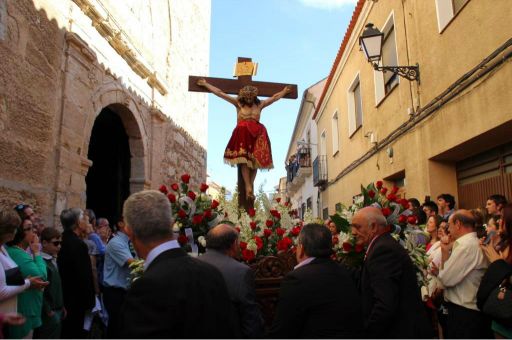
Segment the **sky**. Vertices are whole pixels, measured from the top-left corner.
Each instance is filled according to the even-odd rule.
[[[255,182],[255,192],[263,185],[264,192],[273,193],[279,182],[279,178],[286,176],[285,166],[284,162],[299,109],[303,92],[309,87],[328,76],[353,12],[357,0],[261,0],[257,1],[239,0],[212,0],[210,51],[210,77],[232,78],[234,66],[238,57],[248,57],[259,64],[257,74],[252,80],[294,84],[298,85],[298,98],[294,100],[290,99],[283,99],[262,110],[260,122],[266,126],[271,143],[274,167],[271,171],[259,170]],[[236,110],[232,105],[217,97],[209,94],[208,149],[207,165],[208,179],[232,191],[236,188],[237,176],[236,168],[224,163],[223,156],[226,145],[236,124]]]

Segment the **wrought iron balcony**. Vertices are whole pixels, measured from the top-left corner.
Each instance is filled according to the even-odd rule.
[[[313,185],[317,187],[324,187],[327,183],[327,162],[325,154],[320,156],[316,157],[314,161],[313,162]]]

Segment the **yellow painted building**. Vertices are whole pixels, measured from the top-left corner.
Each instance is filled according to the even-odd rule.
[[[349,204],[360,191],[360,185],[383,179],[388,185],[395,184],[401,187],[400,193],[406,197],[417,197],[422,203],[427,195],[434,200],[440,193],[452,193],[456,198],[457,206],[471,208],[485,204],[486,196],[499,192],[512,199],[512,54],[512,8],[510,0],[399,0],[371,1],[359,0],[314,115],[318,128],[319,155],[325,155],[327,172],[326,180],[316,180],[315,184],[322,189],[321,202],[324,216],[333,213],[337,203]],[[360,49],[359,39],[368,23],[373,23],[384,35],[381,65],[390,66],[419,64],[420,81],[411,81],[390,72],[375,71]]]

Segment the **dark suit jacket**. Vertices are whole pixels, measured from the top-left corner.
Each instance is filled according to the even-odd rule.
[[[512,266],[502,259],[497,260],[490,264],[486,272],[482,278],[477,294],[477,307],[481,310],[483,310],[483,306],[493,290],[501,284],[504,280],[512,275]]]
[[[165,251],[156,257],[146,270],[141,278],[137,279],[128,291],[122,308],[120,321],[121,337],[130,338],[228,338],[234,337],[230,298],[223,278],[217,268],[189,256],[180,248]]]
[[[63,294],[64,304],[67,310],[79,312],[94,308],[95,303],[95,295],[93,283],[92,268],[87,246],[73,231],[67,230],[62,233],[62,244],[57,261],[61,278]]]
[[[375,240],[368,253],[361,272],[360,288],[363,304],[363,311],[367,336],[371,338],[429,338],[433,336],[433,331],[422,303],[420,289],[418,285],[414,266],[407,252],[390,234],[386,233]]]
[[[233,318],[237,327],[235,336],[239,337],[250,338],[262,338],[264,334],[263,321],[259,307],[256,301],[254,273],[251,268],[244,264],[239,262],[228,256],[214,250],[207,250],[206,254],[199,257],[199,259],[216,267],[222,274],[227,285],[233,307],[234,314]]]
[[[269,338],[363,338],[363,322],[360,299],[356,286],[347,270],[330,259],[318,258],[310,263],[288,273],[282,281],[281,286],[278,306],[275,319],[269,334]]]

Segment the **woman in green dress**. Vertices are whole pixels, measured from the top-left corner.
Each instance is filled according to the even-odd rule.
[[[38,237],[35,232],[31,219],[25,219],[18,228],[17,232],[13,240],[8,243],[7,251],[10,256],[19,267],[23,277],[39,277],[46,281],[47,277],[46,267],[45,263],[40,254],[40,245]],[[12,326],[9,331],[9,335],[13,338],[32,338],[33,330],[42,324],[41,314],[42,310],[43,294],[43,290],[37,290],[26,290],[18,295],[18,312],[26,318],[25,324],[18,326]]]

